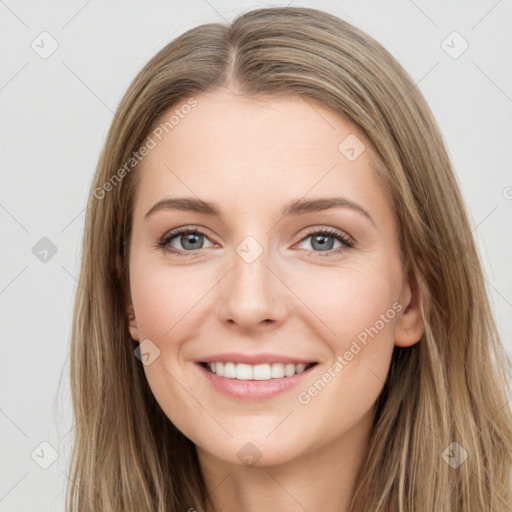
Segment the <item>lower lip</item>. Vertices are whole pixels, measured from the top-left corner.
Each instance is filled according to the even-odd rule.
[[[271,398],[296,386],[311,374],[312,370],[318,366],[318,363],[299,374],[295,374],[294,376],[260,381],[256,380],[240,380],[232,378],[221,377],[210,371],[200,364],[195,362],[201,372],[215,389],[228,396],[234,398],[249,401],[254,401]]]

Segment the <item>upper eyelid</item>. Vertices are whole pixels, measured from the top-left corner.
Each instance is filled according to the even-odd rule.
[[[194,225],[190,226],[185,226],[177,228],[170,230],[164,234],[161,238],[164,239],[172,239],[181,235],[192,233],[197,233],[202,235],[211,240],[211,236],[205,231],[201,228]]]

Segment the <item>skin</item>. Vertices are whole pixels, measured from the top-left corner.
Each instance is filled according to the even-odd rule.
[[[350,161],[337,149],[342,139],[358,131],[323,105],[296,97],[273,99],[244,98],[231,88],[195,95],[198,105],[142,160],[140,184],[135,199],[129,265],[129,292],[125,292],[131,336],[138,341],[149,339],[161,352],[144,370],[152,391],[167,417],[196,445],[201,468],[211,499],[207,510],[239,511],[347,511],[357,474],[368,447],[377,398],[385,382],[394,345],[406,347],[418,342],[423,331],[419,291],[412,277],[405,279],[399,256],[396,220],[389,198],[370,165],[373,157],[370,144],[355,161]],[[193,359],[223,352],[278,353],[319,362],[302,385],[270,399],[252,402],[226,397],[214,389],[198,370]],[[343,355],[362,331],[373,325],[398,301],[403,308],[354,356],[307,405],[298,401],[297,394],[311,387]],[[280,208],[293,199],[341,196],[360,205],[373,219],[345,206],[283,219]],[[153,204],[167,197],[195,197],[220,203],[222,218],[165,208],[144,219]],[[206,233],[184,258],[156,246],[167,232],[182,226],[199,227]],[[306,228],[332,228],[350,236],[356,246],[335,252],[343,243],[336,239],[327,257]],[[248,235],[256,239],[264,252],[249,265],[235,250]],[[245,465],[236,454],[250,441],[262,456],[254,466]],[[186,252],[187,237],[178,235],[168,245]]]

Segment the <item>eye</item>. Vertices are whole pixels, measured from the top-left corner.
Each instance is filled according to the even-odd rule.
[[[195,227],[196,228],[185,227],[179,228],[165,234],[158,243],[157,247],[161,248],[167,251],[175,254],[179,256],[191,256],[191,252],[204,248],[202,243],[204,239],[208,239],[205,233]],[[184,250],[175,247],[173,243],[174,238],[179,243]]]
[[[311,239],[310,245],[314,250],[308,249],[308,253],[323,256],[330,256],[334,254],[338,254],[354,247],[355,243],[349,236],[342,232],[331,228],[315,228],[302,238],[301,243]],[[335,248],[333,247],[336,241],[339,241],[339,246]],[[327,253],[325,254],[318,254],[320,253]]]
[[[310,245],[313,249],[305,249],[311,254],[322,256],[331,256],[342,252],[354,247],[355,243],[354,240],[344,233],[338,230],[330,228],[317,228],[311,230],[303,237],[299,243],[304,243],[306,240],[311,239]],[[193,256],[195,251],[204,249],[203,243],[205,239],[209,241],[208,236],[196,227],[182,227],[167,233],[159,240],[157,247],[176,255],[188,257]],[[174,246],[175,240],[182,248]],[[339,243],[338,247],[333,247],[336,241]]]

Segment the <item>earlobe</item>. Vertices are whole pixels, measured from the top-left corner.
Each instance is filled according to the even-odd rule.
[[[129,289],[129,283],[126,282],[126,274],[123,272],[123,268],[120,256],[117,254],[116,261],[117,275],[118,275],[121,291],[123,303],[123,307],[128,320],[128,325],[131,338],[137,341],[139,339],[137,323]]]
[[[406,281],[404,284],[400,298],[403,309],[397,320],[394,337],[396,346],[405,347],[412,346],[420,340],[424,331],[424,324],[422,306],[424,298],[422,288],[419,284],[419,279],[416,273],[410,272]]]
[[[138,342],[139,338],[137,324],[135,316],[133,313],[129,313],[131,314],[128,314],[129,328],[131,338]],[[133,306],[130,306],[131,310],[132,312],[133,310]]]

